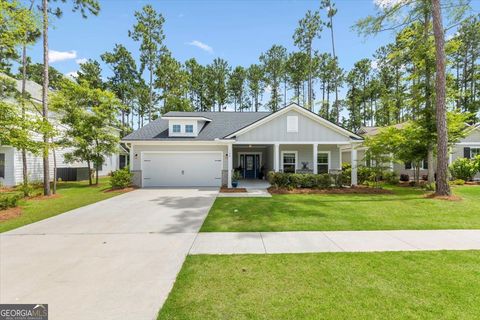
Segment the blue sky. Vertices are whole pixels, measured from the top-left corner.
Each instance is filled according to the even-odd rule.
[[[65,14],[61,19],[53,21],[53,27],[50,32],[50,49],[59,52],[56,56],[70,59],[52,61],[51,65],[66,74],[78,70],[80,60],[90,58],[100,60],[100,54],[112,50],[116,42],[123,44],[138,58],[138,45],[128,37],[128,31],[135,22],[134,13],[146,4],[152,4],[166,19],[165,27],[166,45],[181,62],[194,56],[202,64],[210,63],[215,57],[223,57],[233,66],[238,65],[247,66],[258,61],[259,55],[275,44],[281,44],[291,51],[295,50],[292,39],[292,35],[298,23],[308,9],[317,10],[320,1],[148,1],[114,0],[100,0],[101,10],[99,16],[82,19],[78,13],[72,13],[68,5],[65,6]],[[393,33],[389,32],[366,38],[359,36],[351,28],[357,20],[375,12],[373,0],[335,0],[338,11],[334,21],[337,54],[341,65],[348,71],[357,60],[371,56],[378,47],[391,41]],[[322,38],[315,41],[315,49],[322,51],[331,52],[330,36],[328,30],[324,30]],[[42,56],[41,41],[28,50],[35,62],[40,62]],[[195,41],[207,45],[203,49],[190,44]],[[473,0],[473,7],[479,12],[480,0]],[[109,74],[106,66],[105,75]],[[326,14],[322,12],[324,19]]]

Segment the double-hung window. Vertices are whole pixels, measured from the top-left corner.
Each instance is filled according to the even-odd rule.
[[[318,152],[317,157],[317,171],[319,174],[324,173],[328,173],[329,171],[329,153],[327,152]]]
[[[474,158],[479,155],[480,155],[480,148],[476,147],[474,148],[470,148],[470,158]]]
[[[288,173],[295,173],[296,169],[297,155],[295,152],[291,152],[285,151],[282,156],[283,164],[283,172]]]
[[[180,133],[181,131],[181,126],[176,124],[174,124],[172,128],[174,133]]]
[[[188,133],[193,133],[193,125],[186,125],[185,128],[185,132]]]

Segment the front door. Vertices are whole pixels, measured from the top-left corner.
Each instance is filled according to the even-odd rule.
[[[256,178],[256,174],[257,170],[256,166],[255,155],[247,155],[249,154],[245,155],[245,162],[244,166],[245,170],[244,177],[247,179],[251,179]]]

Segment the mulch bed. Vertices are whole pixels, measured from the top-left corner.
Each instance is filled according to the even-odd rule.
[[[272,187],[268,188],[268,192],[272,194],[393,194],[392,190],[388,190],[376,188],[363,187],[359,187],[349,188],[343,188],[321,189],[300,188],[289,190],[290,189]]]
[[[13,207],[15,208],[10,208],[5,210],[1,210],[0,213],[0,221],[6,221],[17,217],[21,215],[22,211],[23,210],[19,207]]]
[[[135,187],[127,187],[129,188],[117,189],[108,189],[103,192],[106,193],[112,193],[110,192],[124,193],[132,191],[136,189]]]
[[[232,188],[222,187],[220,190],[221,193],[245,193],[247,192],[246,188]]]

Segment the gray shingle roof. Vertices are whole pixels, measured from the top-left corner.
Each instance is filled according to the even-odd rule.
[[[166,117],[204,117],[213,121],[207,122],[196,137],[168,137],[168,120],[160,118],[133,132],[122,139],[126,141],[144,140],[167,141],[186,141],[190,140],[205,141],[209,141],[222,138],[251,124],[271,114],[270,112],[169,112],[164,115]]]

